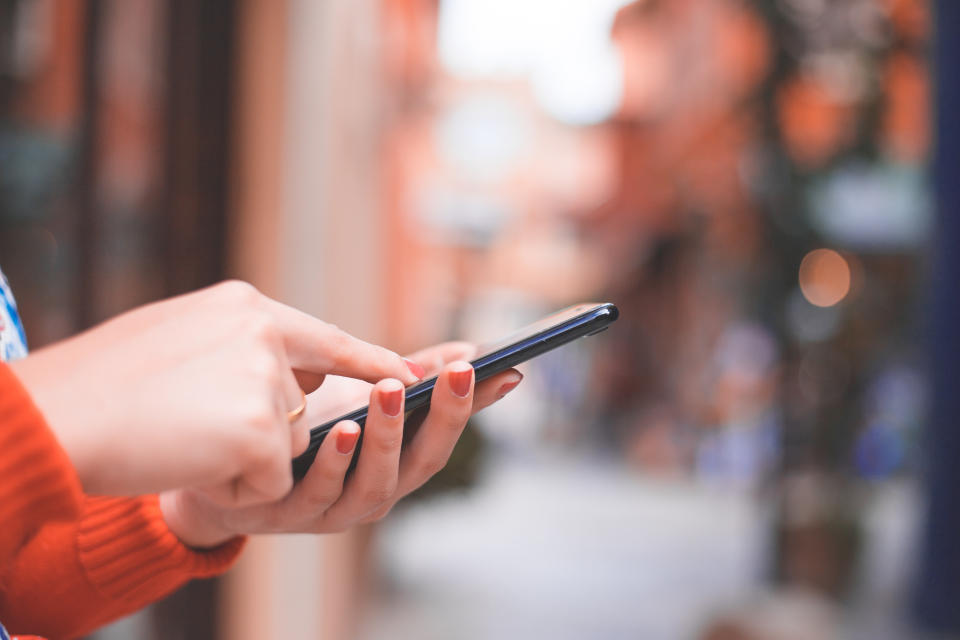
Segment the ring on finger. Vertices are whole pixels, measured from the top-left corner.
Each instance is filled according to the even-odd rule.
[[[300,388],[301,402],[295,409],[287,412],[288,421],[292,423],[302,416],[306,408],[307,400],[305,392]]]

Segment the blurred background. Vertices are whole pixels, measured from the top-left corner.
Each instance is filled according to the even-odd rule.
[[[404,352],[451,338],[489,340],[570,303],[615,301],[622,317],[610,331],[528,363],[525,383],[499,405],[475,418],[447,470],[377,525],[336,536],[254,538],[237,567],[220,580],[191,584],[169,599],[98,634],[96,638],[561,639],[813,640],[960,637],[960,556],[955,549],[960,474],[949,459],[960,445],[950,426],[955,346],[950,281],[960,269],[928,258],[937,243],[949,249],[960,235],[952,221],[938,225],[935,204],[956,197],[956,183],[936,191],[929,167],[934,149],[956,149],[956,88],[941,91],[941,128],[934,127],[936,44],[943,70],[956,62],[957,4],[909,0],[1,0],[0,5],[0,261],[17,295],[31,347],[42,346],[139,304],[235,276],[362,337]]]

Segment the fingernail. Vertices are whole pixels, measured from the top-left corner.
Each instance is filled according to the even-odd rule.
[[[462,398],[466,397],[469,393],[473,375],[473,369],[471,367],[464,370],[450,372],[449,377],[451,389],[454,394]]]
[[[504,383],[500,388],[497,395],[498,399],[502,398],[519,385],[523,378],[523,375],[518,373],[518,377],[514,380],[509,382]]]
[[[380,400],[381,408],[385,415],[392,417],[396,417],[400,415],[403,399],[403,394],[404,390],[402,386],[400,388],[385,390],[381,390],[380,395]]]
[[[342,430],[337,433],[336,442],[337,451],[342,454],[349,454],[354,450],[359,434],[359,430],[355,431],[344,431]]]
[[[404,358],[404,362],[411,373],[419,379],[422,379],[426,374],[426,370],[419,364],[408,359]]]

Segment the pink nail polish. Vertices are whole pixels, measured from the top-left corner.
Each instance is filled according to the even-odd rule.
[[[473,376],[473,369],[469,368],[461,371],[452,371],[449,375],[450,386],[453,393],[462,398],[468,396]]]
[[[404,357],[404,361],[411,373],[419,379],[422,379],[426,374],[425,368],[417,363],[405,358]]]
[[[503,384],[498,391],[497,398],[500,399],[502,398],[518,386],[522,379],[522,375],[521,378],[514,381]]]
[[[400,415],[403,399],[404,388],[399,388],[380,392],[380,403],[384,414],[391,417],[395,417]]]
[[[339,453],[344,454],[348,454],[352,452],[358,439],[359,431],[353,432],[341,431],[337,433],[336,442],[336,447]]]

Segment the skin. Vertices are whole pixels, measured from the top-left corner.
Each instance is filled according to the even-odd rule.
[[[475,385],[471,366],[463,360],[472,356],[476,348],[466,343],[447,343],[410,356],[425,368],[428,376],[439,372],[429,411],[412,438],[403,443],[404,413],[402,402],[403,385],[395,380],[383,380],[374,385],[341,378],[332,379],[311,396],[306,421],[316,425],[320,419],[309,420],[316,414],[332,415],[358,406],[369,397],[370,410],[364,429],[364,439],[355,471],[346,477],[359,429],[354,422],[339,422],[325,439],[309,472],[285,497],[267,504],[238,508],[219,506],[201,491],[186,489],[161,494],[160,505],[170,528],[189,545],[197,547],[214,546],[238,534],[281,532],[324,533],[342,531],[356,524],[379,520],[403,497],[419,487],[445,465],[469,417],[503,397],[517,385],[523,376],[511,369]],[[399,395],[399,410],[385,410],[391,393]],[[458,377],[466,382],[466,389],[455,389]],[[338,450],[338,442],[352,444],[346,451]]]
[[[491,403],[521,377],[516,371],[503,372],[473,390],[472,371],[466,395],[453,393],[450,381],[463,376],[472,347],[459,343],[437,347],[414,356],[429,370],[441,370],[432,408],[415,437],[400,451],[402,436],[402,387],[420,379],[401,356],[359,340],[332,326],[264,296],[247,283],[229,282],[133,310],[78,336],[33,353],[11,365],[70,458],[87,494],[131,495],[158,492],[168,526],[190,546],[211,546],[240,533],[268,531],[338,531],[381,516],[402,496],[419,486],[443,466],[470,413]],[[350,456],[335,447],[357,437],[357,425],[340,423],[326,440],[306,478],[294,487],[289,461],[305,449],[313,417],[370,395],[372,411],[366,426],[365,442],[356,471],[343,480]],[[311,394],[306,414],[291,424],[287,413],[301,403],[301,391]]]

